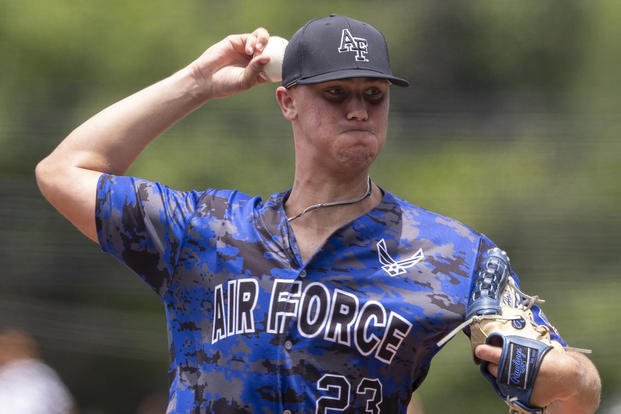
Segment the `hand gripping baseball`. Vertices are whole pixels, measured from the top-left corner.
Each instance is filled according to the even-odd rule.
[[[206,99],[230,96],[248,89],[260,83],[266,82],[265,78],[260,75],[264,67],[269,61],[269,56],[260,54],[268,43],[269,33],[265,28],[259,28],[250,33],[230,35],[210,47],[198,58],[190,66],[198,87],[198,93]]]

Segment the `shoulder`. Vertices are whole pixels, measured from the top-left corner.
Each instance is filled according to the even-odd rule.
[[[197,209],[201,207],[210,211],[217,211],[221,209],[231,209],[248,203],[253,197],[233,189],[218,189],[214,188],[185,190],[173,188],[163,183],[133,176],[120,176],[108,174],[102,174],[99,180],[98,191],[98,197],[103,199],[114,198],[121,198],[127,202],[139,200],[143,204],[168,202],[190,204],[195,205]]]
[[[257,210],[263,209],[264,205],[262,197],[258,195],[252,195],[233,189],[208,189],[196,193],[197,199],[197,216],[212,216],[220,218],[246,217],[255,215]]]
[[[435,212],[414,204],[389,192],[385,192],[385,198],[395,204],[400,211],[401,219],[403,228],[402,232],[414,232],[419,237],[438,239],[447,238],[463,239],[475,244],[486,238],[483,234],[466,224],[457,219]]]

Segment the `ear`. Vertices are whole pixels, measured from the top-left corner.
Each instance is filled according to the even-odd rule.
[[[277,101],[280,107],[282,113],[285,118],[291,121],[297,117],[297,109],[295,104],[295,100],[291,92],[291,90],[279,85],[275,92]]]

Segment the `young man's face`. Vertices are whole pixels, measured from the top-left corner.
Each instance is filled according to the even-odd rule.
[[[298,152],[303,152],[297,157],[315,157],[314,163],[320,162],[325,168],[348,169],[367,168],[382,149],[386,138],[389,107],[389,82],[381,79],[359,78],[349,78],[308,85],[299,85],[289,90],[293,107],[292,117],[287,117],[292,120]]]

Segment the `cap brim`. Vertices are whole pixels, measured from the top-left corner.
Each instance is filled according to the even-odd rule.
[[[407,87],[409,86],[409,82],[404,79],[390,75],[383,74],[376,71],[361,69],[350,69],[348,70],[343,70],[326,73],[296,80],[288,85],[283,85],[287,88],[296,84],[311,84],[325,82],[327,81],[358,77],[369,78],[385,79],[398,86]]]

